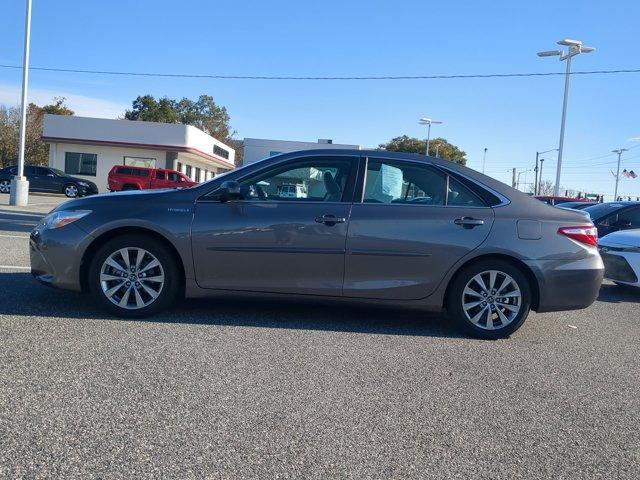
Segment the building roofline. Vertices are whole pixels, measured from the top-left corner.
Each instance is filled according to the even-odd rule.
[[[131,147],[145,149],[163,150],[177,152],[182,152],[194,154],[212,161],[218,162],[229,168],[235,168],[235,165],[227,160],[217,156],[209,154],[198,149],[191,147],[173,145],[151,144],[128,142],[107,141],[101,140],[84,139],[61,137],[42,136],[42,141],[50,143],[73,143],[87,145],[112,146],[123,147]]]

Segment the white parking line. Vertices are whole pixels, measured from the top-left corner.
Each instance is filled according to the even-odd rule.
[[[4,265],[0,265],[0,269],[17,270],[30,270],[30,267],[18,266]]]

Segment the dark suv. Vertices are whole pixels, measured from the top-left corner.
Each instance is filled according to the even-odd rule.
[[[73,198],[90,195],[98,193],[98,188],[94,183],[84,179],[71,176],[60,170],[49,167],[24,165],[24,174],[29,182],[29,190],[35,192],[64,193],[68,198]],[[11,178],[17,174],[17,166],[12,166],[0,170],[0,193],[10,193]]]

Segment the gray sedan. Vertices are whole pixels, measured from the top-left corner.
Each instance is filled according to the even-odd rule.
[[[42,283],[65,289],[90,292],[98,304],[120,317],[148,317],[172,304],[178,296],[274,296],[356,301],[412,307],[433,311],[446,310],[454,322],[470,334],[487,339],[507,336],[521,326],[531,309],[540,312],[585,308],[596,299],[604,272],[594,227],[581,213],[551,207],[475,171],[441,159],[380,151],[342,150],[312,150],[279,155],[230,172],[198,186],[180,190],[125,192],[71,200],[52,211],[31,233],[31,273]]]

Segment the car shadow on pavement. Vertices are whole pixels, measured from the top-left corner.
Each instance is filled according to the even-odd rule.
[[[38,213],[10,212],[0,210],[0,231],[11,232],[21,232],[30,233],[44,215]]]
[[[625,302],[632,303],[640,303],[640,289],[636,287],[622,285],[608,284],[604,283],[601,287],[598,299],[600,301],[608,303],[621,303]]]
[[[394,309],[382,306],[378,307],[362,306],[332,302],[264,299],[190,299],[179,302],[170,310],[149,318],[138,320],[123,319],[111,316],[100,309],[89,295],[55,289],[40,285],[27,272],[13,273],[0,272],[0,291],[5,292],[4,299],[0,304],[0,315],[51,318],[68,318],[91,321],[104,320],[135,321],[249,327],[296,329],[394,335],[445,337],[463,337],[446,319],[444,315],[415,310]]]

